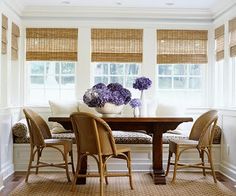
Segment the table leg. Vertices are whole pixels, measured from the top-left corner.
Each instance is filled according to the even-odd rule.
[[[153,150],[152,148],[153,154],[153,176],[154,184],[166,184],[165,172],[163,168],[163,162],[162,164],[163,159],[162,141],[162,132],[160,131],[155,131],[153,135]]]
[[[80,174],[86,174],[87,172],[87,156],[83,157],[83,158],[81,162],[81,167],[79,173]],[[86,177],[80,177],[78,178],[77,179],[76,184],[86,184]]]

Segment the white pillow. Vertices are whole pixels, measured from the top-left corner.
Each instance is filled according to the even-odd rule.
[[[51,109],[52,115],[57,116],[55,115],[64,116],[68,116],[72,113],[74,112],[78,112],[79,111],[78,108],[78,102],[74,101],[75,102],[58,102],[50,100],[49,99],[49,104]]]
[[[50,130],[52,134],[56,134],[61,133],[72,132],[70,130],[66,130],[62,125],[56,122],[53,122],[53,123],[52,127],[54,127]]]
[[[102,115],[97,112],[96,111],[93,107],[90,107],[86,105],[86,104],[81,101],[79,101],[78,104],[79,108],[79,112],[84,112],[93,114],[97,116],[101,116]]]

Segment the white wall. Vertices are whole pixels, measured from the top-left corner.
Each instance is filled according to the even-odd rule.
[[[8,39],[7,50],[7,55],[0,54],[0,115],[0,190],[3,186],[3,180],[14,172],[13,157],[13,145],[11,129],[12,123],[19,119],[19,111],[18,107],[19,103],[18,101],[20,96],[20,75],[19,73],[21,57],[19,57],[19,61],[12,63],[11,58],[11,31],[12,21],[20,27],[21,27],[21,22],[20,18],[16,12],[3,1],[0,1],[0,18],[3,14],[8,17],[8,31],[7,35]],[[2,19],[0,19],[0,24],[2,23]],[[2,32],[0,29],[0,38]],[[21,47],[21,42],[18,46]],[[0,43],[0,49],[1,47],[1,42]],[[14,104],[14,108],[12,107]]]
[[[231,99],[233,91],[232,86],[233,88],[233,77],[236,77],[233,73],[233,69],[230,63],[229,50],[229,42],[228,25],[228,21],[236,16],[236,5],[229,10],[227,12],[223,13],[214,20],[213,25],[215,29],[223,24],[225,25],[225,55],[222,76],[223,80],[218,82],[223,82],[223,91],[221,95],[217,88],[218,87],[217,78],[215,79],[216,83],[215,90],[215,97],[223,97],[222,104],[222,110],[221,108],[222,117],[221,121],[222,121],[223,134],[221,148],[221,168],[220,166],[221,171],[230,177],[236,180],[236,154],[235,156],[236,148],[236,141],[235,143],[236,135],[236,110],[235,106],[232,106],[232,99]]]
[[[26,90],[25,86],[26,76],[26,69],[24,61],[25,57],[24,48],[25,27],[71,27],[79,29],[79,55],[76,86],[77,96],[80,99],[87,88],[90,88],[92,79],[91,77],[90,56],[90,29],[102,27],[111,28],[140,28],[144,29],[143,58],[143,63],[141,69],[141,73],[151,78],[153,85],[151,89],[147,91],[147,97],[151,99],[158,99],[158,93],[155,91],[157,83],[155,78],[156,52],[156,29],[170,28],[173,29],[204,29],[209,30],[209,49],[213,49],[214,43],[213,31],[214,27],[223,22],[226,23],[229,17],[235,16],[236,8],[234,7],[226,13],[220,16],[212,23],[208,18],[204,20],[204,15],[194,20],[190,20],[186,17],[183,19],[176,19],[150,18],[143,20],[139,20],[140,15],[132,19],[120,18],[105,19],[105,17],[95,18],[65,17],[49,17],[42,15],[42,17],[30,17],[30,13],[22,18],[22,24],[19,16],[8,6],[2,3],[0,7],[0,14],[3,13],[9,17],[9,25],[12,20],[21,27],[21,36],[20,43],[21,51],[17,71],[13,67],[10,58],[10,49],[8,49],[8,58],[5,60],[0,57],[0,64],[2,67],[0,76],[1,92],[1,99],[4,98],[1,104],[0,112],[12,122],[18,118],[19,112],[17,104],[24,105],[23,101],[26,100]],[[221,118],[224,134],[222,146],[222,161],[221,168],[223,172],[235,179],[236,167],[236,156],[232,153],[236,150],[236,146],[231,136],[235,136],[234,134],[236,127],[233,123],[236,111],[230,111],[222,110],[222,118]],[[214,86],[213,82],[214,70],[214,51],[209,52],[209,64],[206,69],[207,71],[204,95],[204,104],[208,106],[212,106],[212,98]],[[5,167],[6,163],[12,164],[11,152],[12,142],[10,139],[8,141],[3,140],[1,144],[0,155],[0,165]],[[224,73],[225,77],[224,88],[228,96],[230,90],[227,85],[229,82],[227,76],[230,69],[226,68]],[[0,129],[0,138],[11,138],[11,132],[10,128],[6,127],[3,134]],[[20,89],[17,95],[14,95],[17,99],[12,99],[13,88]],[[13,72],[16,76],[19,83],[13,82],[11,75]],[[0,166],[0,188],[2,180],[3,169]],[[5,149],[7,144],[10,151],[7,155]],[[9,109],[10,105],[14,105],[14,109]],[[4,125],[0,120],[0,127]],[[6,66],[1,63],[6,61]],[[10,41],[7,46],[10,48]],[[4,177],[8,176],[5,172]],[[225,102],[227,104],[227,97]],[[42,109],[42,112],[46,110]],[[7,79],[4,78],[6,75]]]

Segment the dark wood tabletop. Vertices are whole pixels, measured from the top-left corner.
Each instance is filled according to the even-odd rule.
[[[108,123],[112,130],[124,130],[128,131],[141,130],[145,130],[149,133],[153,133],[153,142],[152,146],[153,158],[153,170],[152,174],[153,178],[155,184],[166,184],[165,173],[163,166],[162,143],[162,134],[169,130],[174,130],[180,123],[186,122],[193,121],[193,118],[189,117],[140,117],[136,118],[132,117],[112,117],[107,118],[103,117],[105,118],[101,118]],[[63,125],[67,129],[71,129],[72,125],[69,117],[59,117],[49,117],[48,121],[54,121],[59,123]],[[82,169],[83,171],[86,169]]]

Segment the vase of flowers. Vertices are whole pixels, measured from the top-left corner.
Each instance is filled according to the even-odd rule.
[[[129,104],[130,104],[130,105],[133,109],[133,113],[134,117],[139,117],[140,116],[140,112],[139,109],[141,106],[141,101],[142,100],[138,99],[134,98],[136,99],[132,99]]]
[[[136,89],[140,90],[141,92],[140,98],[141,102],[140,112],[140,116],[146,116],[147,114],[146,102],[144,94],[144,90],[146,90],[151,87],[152,82],[149,78],[145,77],[140,77],[138,78],[137,78],[133,84],[133,88]]]
[[[106,85],[102,83],[95,84],[92,88],[87,90],[84,95],[83,98],[84,103],[88,105],[90,107],[94,107],[96,111],[97,111],[105,116],[113,116],[117,114],[120,114],[123,108],[123,105],[128,104],[131,99],[131,93],[128,89],[124,88],[121,84],[117,83],[111,83],[107,85]]]

